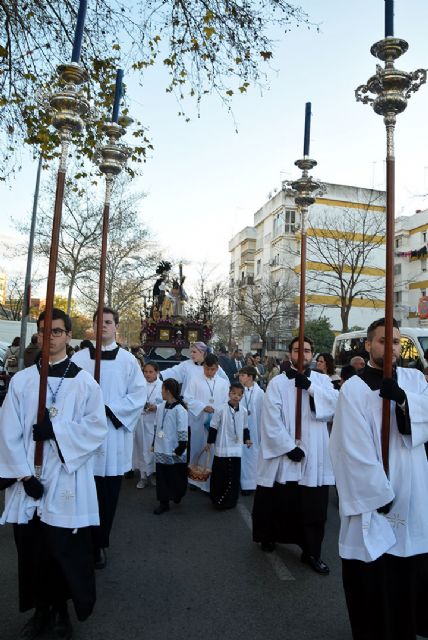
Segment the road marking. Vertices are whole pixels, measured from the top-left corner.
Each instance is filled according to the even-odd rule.
[[[281,581],[292,581],[296,580],[285,564],[278,555],[274,552],[270,553],[265,553],[266,560],[270,563],[274,572]],[[238,502],[237,507],[238,510],[245,523],[251,531],[252,529],[252,520],[251,515],[247,508],[243,504]]]

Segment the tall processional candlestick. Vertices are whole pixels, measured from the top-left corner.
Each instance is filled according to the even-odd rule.
[[[291,187],[296,194],[294,199],[300,213],[300,281],[299,304],[298,367],[299,372],[304,372],[304,345],[305,323],[306,289],[306,239],[307,235],[306,222],[309,207],[315,202],[315,195],[323,192],[323,185],[312,178],[308,172],[316,166],[317,162],[309,157],[310,139],[311,103],[306,103],[305,110],[304,155],[302,159],[296,161],[295,165],[302,170],[302,177],[290,183]],[[302,393],[302,389],[296,388],[295,430],[296,445],[301,445]]]
[[[89,103],[79,88],[87,79],[87,73],[80,64],[80,49],[84,24],[84,12],[79,8],[80,19],[76,28],[75,41],[80,44],[72,62],[58,67],[58,72],[64,88],[51,95],[49,99],[50,106],[53,112],[52,123],[58,132],[61,144],[61,152],[57,180],[53,220],[46,297],[43,342],[41,360],[37,421],[42,423],[46,407],[50,343],[52,323],[52,313],[55,289],[57,260],[65,181],[69,148],[73,134],[82,130],[84,124],[83,119],[89,110]],[[35,476],[40,479],[43,461],[43,441],[38,441],[35,446]],[[86,5],[86,1],[81,0],[81,5]]]
[[[100,382],[100,369],[102,338],[103,314],[105,287],[107,253],[108,233],[110,214],[110,204],[113,185],[115,177],[122,171],[130,152],[127,146],[118,141],[125,132],[124,127],[118,123],[120,101],[122,93],[123,70],[117,69],[114,103],[111,122],[106,123],[103,128],[108,137],[108,142],[100,148],[101,161],[99,165],[101,172],[105,174],[106,183],[102,227],[102,239],[100,261],[99,290],[96,327],[96,342],[94,372],[95,381]],[[132,121],[128,117],[121,120],[129,125]]]
[[[385,38],[371,46],[372,55],[385,63],[384,68],[376,64],[376,74],[369,78],[366,85],[361,85],[355,90],[356,100],[371,105],[376,113],[383,116],[386,132],[386,277],[385,304],[385,348],[383,368],[384,378],[392,377],[393,320],[394,263],[395,203],[395,158],[394,139],[396,116],[405,110],[408,100],[426,81],[426,69],[419,69],[413,72],[407,72],[396,69],[393,62],[408,50],[408,42],[394,37],[393,12],[393,0],[385,0]],[[390,400],[383,399],[381,440],[382,444],[382,456],[385,473],[389,473],[390,406]]]

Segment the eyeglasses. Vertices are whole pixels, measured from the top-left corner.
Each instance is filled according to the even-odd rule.
[[[56,327],[51,329],[50,334],[51,336],[56,337],[60,337],[64,334],[67,334],[68,332],[67,330]],[[44,329],[42,328],[37,331],[38,335],[43,336],[44,334]]]

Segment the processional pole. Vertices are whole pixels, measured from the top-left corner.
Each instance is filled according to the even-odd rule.
[[[60,65],[58,69],[60,80],[65,86],[49,97],[50,106],[53,111],[52,124],[58,131],[61,143],[61,152],[57,180],[51,240],[45,308],[44,329],[41,361],[39,394],[37,419],[39,423],[43,421],[46,406],[47,384],[49,361],[49,352],[52,323],[52,312],[54,299],[59,239],[66,172],[69,147],[72,138],[72,134],[81,131],[83,127],[83,118],[89,110],[89,103],[78,87],[87,80],[87,73],[80,64],[80,56],[87,5],[87,0],[80,0],[71,63]],[[43,461],[43,441],[37,441],[35,447],[35,477],[40,478]]]
[[[386,379],[392,377],[393,320],[394,264],[395,204],[395,158],[394,139],[396,116],[405,110],[408,100],[426,81],[426,69],[419,69],[413,72],[406,72],[394,68],[394,61],[407,51],[409,45],[406,41],[394,37],[394,13],[393,0],[385,0],[385,38],[371,46],[371,54],[385,63],[384,68],[377,64],[376,74],[369,78],[366,85],[359,86],[355,92],[356,100],[371,105],[376,113],[383,116],[386,129],[386,275],[385,298],[385,348],[383,368],[383,374]],[[385,473],[389,473],[390,404],[389,399],[384,399],[382,411],[382,428],[381,432],[382,456]]]
[[[103,313],[105,290],[105,285],[107,250],[108,230],[109,226],[111,194],[115,177],[121,172],[129,155],[129,148],[118,142],[120,138],[125,132],[124,127],[118,124],[119,116],[119,108],[122,92],[123,70],[117,69],[114,103],[111,122],[106,123],[103,128],[108,137],[108,142],[100,148],[101,160],[99,166],[101,172],[105,174],[106,182],[102,227],[102,238],[100,262],[99,290],[96,329],[96,342],[94,372],[94,378],[99,384],[100,378],[100,369],[102,338]],[[127,125],[133,121],[123,118]]]
[[[307,173],[316,166],[317,162],[309,157],[311,112],[311,103],[307,102],[305,106],[305,120],[304,147],[303,158],[295,162],[295,165],[302,170],[302,177],[291,183],[291,187],[297,194],[294,199],[297,206],[300,211],[300,232],[301,236],[300,247],[300,282],[299,305],[299,325],[298,346],[299,350],[298,359],[298,371],[303,373],[304,369],[304,345],[305,323],[306,281],[306,240],[307,236],[306,221],[309,207],[315,202],[315,193],[321,193],[323,190],[321,183],[314,180]],[[296,395],[295,426],[295,440],[298,447],[301,443],[302,395],[302,389],[296,388]]]

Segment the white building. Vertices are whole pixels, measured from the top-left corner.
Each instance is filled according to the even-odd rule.
[[[411,216],[401,217],[396,220],[395,239],[395,250],[394,315],[402,326],[426,326],[428,322],[419,316],[419,304],[422,298],[428,294],[427,252],[428,232],[428,210],[418,211]]]
[[[307,229],[307,273],[306,318],[328,317],[335,331],[342,330],[340,283],[344,286],[358,273],[359,283],[351,293],[353,298],[347,326],[360,326],[365,327],[382,313],[384,306],[385,224],[385,192],[346,185],[325,184],[326,192],[316,200],[309,210]],[[286,182],[280,190],[254,214],[253,227],[247,226],[230,240],[229,249],[231,257],[230,272],[230,283],[232,288],[238,286],[255,286],[268,280],[280,286],[292,286],[294,293],[292,303],[299,304],[298,292],[300,265],[300,216]],[[296,314],[293,323],[287,321],[272,339],[267,349],[273,353],[283,351],[296,323]],[[233,324],[238,328],[239,318],[233,317]]]

